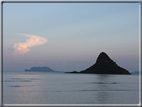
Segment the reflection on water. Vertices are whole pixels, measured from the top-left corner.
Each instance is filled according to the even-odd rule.
[[[22,72],[13,74],[15,73],[9,74],[11,73],[4,74],[3,89],[3,96],[4,94],[3,100],[5,104],[132,104],[137,104],[138,102],[139,97],[138,82],[138,76],[126,75],[106,75],[84,74],[68,74],[60,73],[62,74],[57,73],[51,74],[53,73],[36,73],[36,74],[33,72],[28,75],[26,72]]]
[[[95,100],[101,104],[103,104],[107,103],[110,98],[111,100],[111,95],[112,97],[111,93],[103,91],[99,91],[101,92],[96,93],[96,99]]]
[[[109,99],[113,99],[111,98],[112,96],[113,95],[109,92],[104,90],[109,89],[111,88],[109,84],[110,84],[114,85],[112,84],[117,82],[111,81],[115,79],[113,79],[114,77],[115,76],[105,75],[97,75],[97,81],[100,81],[98,83],[100,84],[97,86],[100,91],[99,90],[97,94],[96,92],[96,98],[95,96],[96,99],[95,100],[101,104],[106,104],[104,103],[108,102]]]
[[[33,82],[33,80],[40,80],[36,78],[12,78],[9,80],[5,80],[2,82]]]

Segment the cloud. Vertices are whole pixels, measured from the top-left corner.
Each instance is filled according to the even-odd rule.
[[[39,36],[26,34],[21,34],[17,33],[17,35],[21,35],[29,37],[30,38],[25,41],[27,42],[21,43],[15,43],[13,47],[14,48],[14,52],[11,54],[15,55],[15,56],[24,54],[30,51],[30,48],[34,46],[41,45],[45,44],[47,41],[48,40],[44,38]]]

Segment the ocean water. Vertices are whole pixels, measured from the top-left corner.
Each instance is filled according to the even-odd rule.
[[[36,72],[28,72],[20,71],[18,72],[3,72],[3,104],[139,104],[139,75],[109,75],[89,74],[82,74],[62,73]]]

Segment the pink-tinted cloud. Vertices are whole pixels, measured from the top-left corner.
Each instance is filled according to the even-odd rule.
[[[15,43],[13,47],[14,48],[14,52],[11,54],[15,55],[15,56],[24,54],[28,52],[29,50],[30,52],[30,48],[37,45],[42,45],[46,43],[47,41],[48,40],[44,38],[39,36],[26,34],[21,34],[17,33],[17,35],[21,35],[29,37],[30,38],[25,41],[27,42],[21,43]]]

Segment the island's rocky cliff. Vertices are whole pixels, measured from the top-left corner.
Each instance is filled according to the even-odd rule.
[[[25,71],[44,71],[51,72],[55,70],[53,70],[48,67],[33,67],[31,68],[28,70],[29,69],[25,69]]]
[[[129,71],[128,71],[125,69],[121,67],[120,67],[111,59],[110,58],[105,52],[101,52],[97,59],[96,63],[90,67],[85,70],[78,72],[69,72],[72,73],[85,73],[100,74],[130,74]]]

